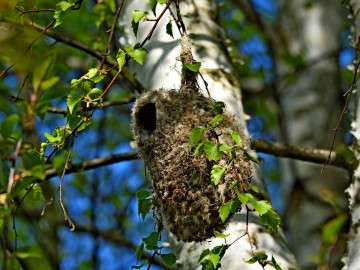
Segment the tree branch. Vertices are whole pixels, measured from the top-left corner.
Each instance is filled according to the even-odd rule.
[[[251,143],[251,147],[256,151],[264,153],[273,155],[279,157],[289,158],[304,161],[311,162],[317,164],[324,165],[329,156],[329,165],[349,170],[352,166],[352,162],[348,160],[342,155],[333,151],[330,157],[330,152],[329,150],[309,148],[287,145],[283,145],[275,142],[271,142],[262,140],[253,140]]]
[[[132,160],[137,159],[139,153],[135,152],[128,152],[130,153],[119,154],[115,154],[107,157],[97,158],[79,163],[73,164],[72,163],[68,169],[66,169],[65,174],[70,174],[76,172],[85,171],[89,170],[108,165],[114,164],[119,162]],[[45,171],[46,179],[48,179],[52,177],[57,176],[56,170],[53,168]]]
[[[251,143],[252,150],[280,157],[293,159],[310,162],[317,164],[323,165],[329,156],[330,150],[308,148],[296,146],[282,145],[278,143],[261,140],[253,140]],[[85,171],[113,164],[124,161],[134,160],[138,158],[138,152],[132,152],[120,154],[115,154],[107,157],[97,158],[79,163],[73,164],[65,171],[65,174],[69,174],[81,171]],[[331,154],[329,165],[349,170],[353,165],[352,161],[347,159],[342,155],[333,151]],[[46,179],[48,179],[57,175],[56,170],[53,168],[45,171]]]

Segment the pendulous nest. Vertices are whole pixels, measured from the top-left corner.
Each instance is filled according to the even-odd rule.
[[[215,115],[213,111],[215,101],[210,98],[205,97],[197,91],[189,91],[189,85],[182,84],[188,89],[149,91],[138,98],[134,106],[132,114],[132,127],[135,140],[139,148],[140,155],[143,159],[151,177],[152,187],[154,191],[153,202],[157,217],[160,221],[164,221],[168,229],[179,239],[187,242],[194,241],[203,241],[214,236],[214,230],[222,231],[227,224],[222,222],[219,216],[219,209],[221,205],[236,196],[234,190],[227,187],[238,181],[237,187],[243,192],[247,192],[252,174],[252,167],[248,158],[244,156],[242,150],[237,150],[235,159],[231,165],[227,167],[226,173],[220,183],[215,186],[211,184],[210,173],[213,165],[218,164],[226,168],[229,157],[225,155],[218,161],[210,161],[202,151],[199,155],[193,156],[194,149],[190,149],[189,140],[191,130],[196,127],[205,128]],[[212,131],[206,130],[203,138],[215,143],[219,142],[231,145],[235,145],[229,133],[232,129],[239,133],[242,139],[244,147],[249,147],[249,140],[244,134],[243,129],[230,113],[224,110],[223,115],[224,117],[219,127]]]

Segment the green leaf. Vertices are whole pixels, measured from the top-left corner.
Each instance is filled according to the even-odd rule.
[[[141,215],[142,219],[144,220],[146,216],[150,211],[152,207],[152,200],[150,199],[141,199],[139,200],[138,201],[138,214]]]
[[[204,129],[202,128],[195,128],[191,131],[189,140],[190,148],[192,148],[198,144],[203,136],[204,132]]]
[[[225,109],[225,103],[221,101],[217,101],[214,105],[213,108],[213,112],[216,114],[222,114],[223,112],[224,107]]]
[[[196,148],[194,151],[193,155],[195,156],[198,155],[202,150],[203,152],[204,147],[204,143],[200,143]]]
[[[45,172],[45,166],[43,165],[36,165],[32,167],[30,171],[31,175],[32,176],[36,178],[41,180],[45,180],[46,177]]]
[[[253,264],[259,261],[261,261],[266,260],[268,256],[263,252],[258,252],[260,253],[256,253],[253,257],[248,260],[245,260],[243,261],[249,264]]]
[[[254,185],[250,185],[250,188],[253,192],[258,193],[259,193],[259,189],[255,186]]]
[[[230,215],[231,214],[235,213],[239,206],[240,206],[240,201],[235,198],[234,198],[223,204],[221,206],[219,210],[219,215],[223,223],[227,220]]]
[[[189,70],[193,72],[199,72],[201,65],[201,63],[200,62],[196,62],[192,64],[185,64],[184,67],[185,70]]]
[[[67,99],[67,106],[69,110],[70,114],[72,114],[76,105],[84,98],[84,95],[79,93],[77,92],[79,91],[72,91],[69,95]]]
[[[117,62],[119,66],[119,70],[120,72],[125,64],[126,60],[126,54],[123,50],[119,49],[119,50],[116,57]]]
[[[223,154],[223,152],[219,150],[219,145],[217,144],[215,144],[208,140],[206,140],[203,144],[203,149],[209,161],[216,160],[214,161],[219,160],[222,158]]]
[[[136,195],[139,201],[140,200],[145,199],[149,197],[150,195],[151,197],[151,192],[148,190],[144,189],[140,189],[136,191]]]
[[[55,5],[61,9],[59,10],[65,11],[71,7],[75,5],[66,1],[62,1],[58,3]]]
[[[238,181],[233,182],[227,189],[227,190],[231,190],[232,189],[241,183],[242,182],[238,180]]]
[[[347,215],[342,214],[332,219],[325,224],[322,229],[321,234],[322,243],[327,246],[330,246],[335,244],[339,237],[339,234],[344,224],[347,220],[348,219]]]
[[[158,1],[156,0],[149,0],[150,9],[151,9],[154,15],[155,17],[156,15],[156,8]]]
[[[159,238],[159,233],[157,232],[152,232],[148,237],[144,238],[142,238],[142,240],[145,244],[145,248],[148,250],[156,250],[158,249],[157,245]]]
[[[244,156],[246,157],[253,162],[257,164],[259,164],[259,162],[256,157],[252,156],[248,151],[244,151]]]
[[[136,247],[135,253],[136,257],[136,259],[138,262],[141,257],[143,253],[145,244],[143,243],[141,243],[141,245]]]
[[[71,115],[69,116],[68,117],[68,122],[69,126],[72,131],[76,129],[78,130],[76,131],[81,131],[85,129],[91,122],[90,120],[84,117],[83,117],[76,115]]]
[[[238,132],[232,130],[231,132],[230,130],[230,135],[236,144],[237,146],[242,147],[243,147],[242,140]]]
[[[247,204],[249,200],[253,199],[253,195],[252,195],[249,193],[242,193],[238,190],[236,190],[237,196],[237,197],[240,201],[243,204]]]
[[[60,77],[56,76],[53,76],[47,79],[48,80],[44,80],[41,82],[41,86],[40,86],[42,90],[46,90],[54,87],[54,85],[60,81]]]
[[[137,23],[133,20],[132,19],[131,26],[133,30],[133,34],[134,32],[135,37],[137,37],[138,28],[139,26],[139,22]]]
[[[23,247],[19,247],[16,251],[16,257],[20,259],[38,258],[42,258],[41,250],[38,248],[31,246],[21,246]]]
[[[280,225],[280,218],[276,212],[272,209],[271,209],[261,216],[260,214],[260,219],[263,224],[264,225],[270,229],[275,232],[278,232],[278,229]]]
[[[32,201],[36,202],[40,202],[45,200],[41,187],[40,188],[39,184],[35,184],[33,187],[32,192]]]
[[[172,26],[172,22],[170,19],[169,21],[166,25],[166,33],[173,38],[174,38],[173,33]]]
[[[132,58],[138,63],[142,65],[144,61],[144,59],[147,54],[148,53],[146,49],[142,48],[139,48],[135,49],[127,46],[126,51],[131,58]]]
[[[224,168],[219,165],[215,165],[212,167],[211,174],[211,183],[215,186],[219,184],[226,171],[226,168]]]
[[[147,259],[144,259],[140,265],[135,265],[131,266],[131,269],[140,269],[149,262],[148,261]]]
[[[275,270],[282,270],[282,269],[278,264],[273,256],[272,255],[272,260],[271,260],[273,265],[275,268]]]
[[[218,127],[223,119],[223,115],[219,114],[217,115],[210,121],[209,120],[208,127],[209,128],[214,128]]]
[[[1,125],[1,134],[3,137],[5,139],[11,136],[12,133],[19,120],[19,115],[16,114],[12,114],[14,115],[7,116]]]
[[[158,3],[161,4],[165,4],[168,0],[158,0]]]
[[[104,92],[100,89],[98,88],[94,88],[92,89],[91,89],[89,93],[88,94],[88,95],[91,101],[92,100],[98,100],[101,96],[103,93]]]
[[[75,5],[66,1],[62,1],[56,4],[57,8],[57,9],[54,13],[54,17],[55,21],[54,28],[58,26],[62,23],[64,15],[65,15],[65,11],[69,9],[71,7]]]
[[[173,266],[176,262],[176,258],[175,254],[171,253],[166,253],[168,254],[161,254],[160,256],[163,261],[169,266]]]
[[[48,71],[52,63],[53,59],[52,55],[51,57],[48,57],[44,60],[35,66],[33,73],[33,87],[34,91],[36,91],[40,90],[40,86],[43,81],[44,81],[46,74]]]
[[[220,238],[223,239],[231,235],[229,234],[223,234],[215,230],[214,231],[214,235],[216,238]]]
[[[223,245],[222,245],[214,247],[211,251],[208,249],[204,250],[200,256],[199,261],[199,262],[202,266],[202,269],[210,270],[216,270],[220,268],[221,266],[221,260],[224,255],[227,248]]]
[[[220,144],[219,146],[219,150],[223,152],[227,152],[231,153],[234,149],[234,148],[235,147],[224,144]]]
[[[96,76],[99,70],[96,68],[91,68],[84,76],[88,77],[87,78],[87,79],[91,79]]]
[[[131,16],[132,16],[134,22],[137,23],[143,18],[147,16],[148,14],[148,12],[144,12],[137,10],[135,10],[131,12]]]
[[[269,201],[263,200],[258,201],[254,200],[250,200],[251,205],[254,207],[255,211],[259,213],[259,215],[263,215],[269,211],[270,209],[271,211],[271,205]]]

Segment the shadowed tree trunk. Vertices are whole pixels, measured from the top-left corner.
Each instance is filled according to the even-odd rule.
[[[285,143],[307,147],[330,149],[333,137],[333,130],[339,118],[342,106],[341,93],[341,75],[338,64],[338,54],[341,47],[341,33],[343,24],[345,20],[344,7],[334,1],[319,1],[306,5],[301,1],[286,1],[284,5],[279,7],[283,11],[279,23],[283,46],[277,46],[278,68],[278,92],[282,121],[282,136]],[[339,257],[334,259],[333,255],[321,250],[321,229],[324,224],[336,215],[334,208],[329,202],[329,195],[335,204],[345,210],[346,202],[344,190],[348,184],[347,172],[341,170],[328,167],[321,174],[321,166],[299,161],[290,161],[286,160],[282,162],[283,174],[282,178],[286,204],[285,210],[286,230],[290,233],[290,245],[296,256],[302,269],[315,269],[318,264],[328,264],[331,269],[339,269]],[[289,53],[293,58],[302,57],[303,68],[297,67],[290,63],[284,63],[284,51]],[[335,147],[343,141],[343,135],[340,130],[335,143]]]

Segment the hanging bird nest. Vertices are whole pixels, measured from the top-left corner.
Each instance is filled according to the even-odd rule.
[[[154,191],[153,204],[159,221],[163,221],[167,228],[180,240],[187,241],[203,241],[214,236],[214,230],[221,231],[227,226],[220,218],[219,213],[220,206],[237,196],[235,191],[229,187],[235,183],[243,193],[247,191],[252,174],[252,168],[250,160],[244,156],[241,149],[236,150],[231,166],[227,166],[230,158],[225,154],[221,160],[210,161],[204,152],[194,155],[194,149],[190,149],[189,140],[192,129],[201,127],[205,128],[204,138],[214,143],[221,143],[229,145],[235,145],[230,132],[235,131],[240,135],[244,147],[249,147],[249,140],[245,135],[243,129],[231,114],[224,110],[221,124],[213,130],[205,129],[214,116],[214,107],[217,102],[199,93],[194,74],[188,73],[182,77],[182,86],[180,90],[160,90],[147,92],[138,98],[134,106],[132,114],[132,127],[135,140],[138,146],[140,155],[143,159],[151,177],[152,187]],[[217,185],[212,184],[210,176],[212,167],[217,164],[227,168],[221,182]],[[193,61],[191,53],[184,58],[184,50],[191,50],[183,41],[181,56],[184,64]]]

